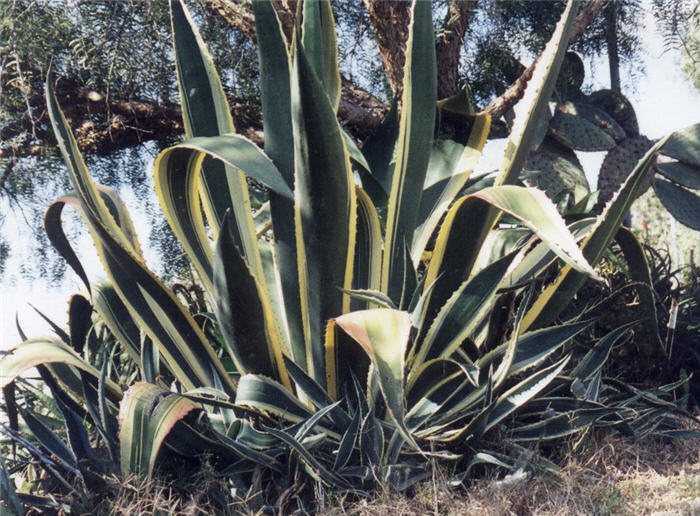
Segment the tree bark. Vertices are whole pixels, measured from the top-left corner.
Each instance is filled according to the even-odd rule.
[[[377,39],[379,50],[388,80],[395,97],[400,98],[402,90],[403,72],[405,61],[405,52],[411,13],[411,4],[404,0],[362,0],[369,13],[371,25]]]
[[[475,9],[478,0],[451,0],[443,25],[443,31],[438,38],[436,45],[438,76],[438,99],[450,97],[456,94],[458,90],[458,78],[460,51],[472,15]]]
[[[520,77],[501,95],[489,104],[481,113],[489,113],[493,119],[498,118],[516,104],[523,96],[528,82],[531,78],[536,64],[541,56],[538,56],[531,65],[527,67]],[[608,0],[592,0],[585,4],[575,19],[573,28],[567,44],[571,45],[579,37],[598,15]]]
[[[606,44],[608,52],[608,56],[610,76],[611,89],[619,93],[621,92],[620,72],[618,46],[617,33],[617,12],[618,4],[617,0],[612,0],[608,5],[605,11],[605,18]]]

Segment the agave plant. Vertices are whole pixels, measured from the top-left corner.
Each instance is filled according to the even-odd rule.
[[[564,345],[591,324],[584,311],[564,324],[557,319],[586,277],[598,278],[592,266],[601,259],[663,141],[645,154],[600,217],[567,225],[542,190],[515,185],[534,140],[539,120],[549,101],[576,12],[575,2],[569,2],[528,86],[494,185],[482,189],[469,178],[489,133],[489,116],[475,114],[464,93],[436,103],[435,57],[430,2],[413,2],[402,95],[375,134],[360,146],[339,124],[335,114],[341,93],[331,3],[300,1],[292,41],[286,39],[271,2],[253,1],[259,51],[265,149],[236,134],[227,102],[211,59],[183,2],[172,0],[171,5],[176,64],[187,139],[161,153],[155,164],[155,184],[163,211],[196,270],[210,310],[193,314],[146,266],[128,211],[114,192],[93,182],[54,96],[51,77],[46,84],[48,111],[75,190],[50,206],[45,219],[48,238],[85,283],[94,309],[138,369],[139,379],[125,391],[75,349],[82,336],[25,341],[0,360],[1,385],[8,387],[28,368],[46,365],[46,379],[56,385],[54,396],[72,400],[63,416],[67,424],[89,399],[98,401],[82,415],[97,429],[123,473],[151,475],[161,453],[213,454],[227,473],[258,482],[262,473],[285,475],[298,470],[339,489],[366,488],[378,481],[405,487],[426,475],[426,457],[456,461],[464,477],[478,461],[505,464],[504,459],[481,453],[484,438],[539,395],[547,395],[510,429],[514,441],[550,439],[583,429],[602,419],[607,424],[628,425],[638,414],[633,408],[617,409],[600,402],[601,368],[611,346],[627,335],[625,326],[604,339],[578,364],[572,364]],[[108,284],[91,284],[62,229],[60,215],[65,204],[77,209],[87,224],[109,280]],[[517,224],[524,238],[508,252],[495,252],[488,243],[504,218]],[[85,452],[65,455],[74,474],[90,476],[80,459],[89,455],[84,439],[70,441]],[[251,211],[248,178],[265,185],[268,197],[257,212]],[[538,277],[557,261],[557,278],[541,291]],[[567,394],[575,380],[584,385],[585,397]],[[113,431],[118,406],[119,431]]]

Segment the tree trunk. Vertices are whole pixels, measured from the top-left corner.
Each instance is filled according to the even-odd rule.
[[[412,5],[406,0],[363,0],[370,16],[370,22],[376,37],[381,57],[389,83],[395,97],[400,97],[402,90],[403,70],[405,62],[405,52]]]
[[[472,15],[478,0],[451,0],[443,25],[443,31],[438,38],[436,46],[438,77],[438,99],[450,97],[456,94],[458,90],[458,78],[460,51]]]
[[[612,0],[605,10],[606,44],[607,44],[611,89],[619,93],[621,92],[619,61],[617,34],[617,22],[618,0]]]

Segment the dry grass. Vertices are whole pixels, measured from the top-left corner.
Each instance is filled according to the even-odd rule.
[[[374,500],[343,504],[341,500],[329,513],[334,515],[401,516],[433,514],[448,515],[572,515],[700,515],[700,443],[696,440],[679,441],[673,444],[663,444],[649,440],[637,444],[619,437],[607,436],[590,442],[586,448],[571,454],[566,461],[560,479],[537,477],[510,488],[501,488],[493,477],[478,480],[468,487],[457,490],[447,488],[445,479],[436,473],[432,481],[424,483],[409,497],[393,493],[384,493]]]

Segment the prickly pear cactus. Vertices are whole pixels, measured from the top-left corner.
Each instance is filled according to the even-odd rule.
[[[598,202],[600,207],[608,202],[633,169],[637,163],[652,146],[654,142],[642,135],[635,135],[627,138],[608,152],[600,168],[597,187],[600,192]],[[638,193],[639,196],[646,191],[653,182],[653,168],[649,173]]]
[[[584,81],[585,71],[583,62],[579,56],[573,52],[567,52],[562,63],[560,73],[557,79],[555,90],[558,99],[563,101],[570,100],[580,100],[585,96],[581,90]]]
[[[604,111],[614,119],[627,134],[631,136],[639,134],[639,127],[635,111],[629,100],[623,95],[612,90],[599,90],[591,94],[587,97],[586,102]]]
[[[574,152],[547,137],[536,151],[530,153],[524,167],[523,180],[530,186],[535,186],[545,191],[552,200],[558,201],[565,192],[572,192],[574,204],[590,192],[589,186],[582,167]]]
[[[691,191],[665,179],[657,179],[654,184],[654,190],[659,199],[664,206],[671,214],[674,218],[686,226],[700,232],[700,197]]]
[[[619,142],[626,138],[627,135],[620,125],[607,113],[591,104],[582,102],[572,102],[569,101],[558,104],[557,110],[570,115],[581,117],[594,125],[606,133],[613,138],[615,142]]]
[[[616,143],[612,136],[583,117],[565,112],[558,108],[550,121],[549,134],[560,143],[569,149],[587,151],[598,151],[612,149]]]

